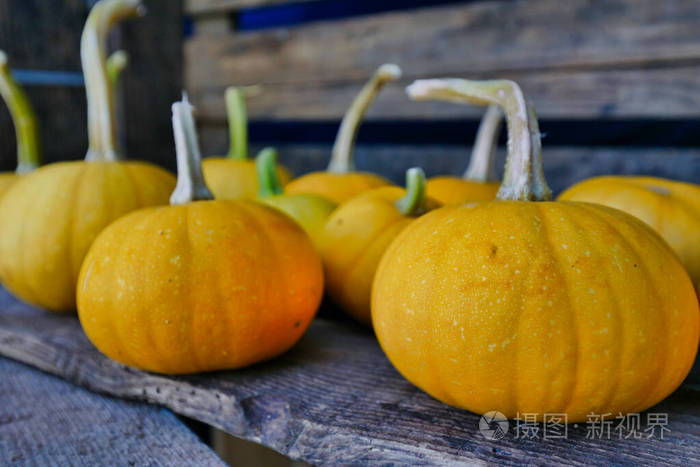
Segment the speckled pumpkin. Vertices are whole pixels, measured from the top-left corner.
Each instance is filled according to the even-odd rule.
[[[10,112],[15,129],[16,136],[17,158],[18,164],[15,172],[0,172],[0,198],[23,175],[37,168],[41,162],[41,151],[37,120],[33,109],[26,95],[20,85],[15,81],[9,68],[7,55],[0,49],[0,93]]]
[[[86,161],[49,164],[23,177],[0,199],[0,279],[10,292],[26,302],[54,311],[74,311],[76,282],[82,261],[92,242],[104,227],[128,212],[147,206],[167,203],[169,194],[175,185],[175,178],[169,173],[153,165],[139,162],[120,162],[115,143],[114,122],[110,83],[106,73],[104,48],[109,26],[117,19],[136,14],[142,9],[139,0],[102,0],[94,6],[87,20],[81,42],[81,52],[88,96],[88,111],[89,147]]]
[[[386,64],[381,66],[355,99],[342,120],[331,155],[331,159],[327,171],[323,172],[313,172],[299,177],[288,184],[284,190],[289,194],[315,194],[340,204],[367,190],[391,184],[386,178],[372,173],[355,171],[354,156],[354,143],[361,120],[376,95],[385,84],[400,78],[401,72],[398,66],[390,64]]]
[[[202,166],[205,179],[216,199],[257,199],[259,188],[256,170],[255,161],[249,157],[247,129],[247,116],[245,102],[244,90],[234,87],[230,87],[226,89],[225,97],[230,137],[230,145],[228,154],[222,157],[218,156],[209,157],[204,160]],[[277,176],[281,185],[285,186],[292,178],[291,172],[282,165],[277,164]]]
[[[440,208],[416,220],[397,237],[382,259],[373,286],[372,315],[375,332],[389,359],[407,379],[443,402],[479,413],[496,410],[511,418],[533,413],[541,421],[544,413],[566,413],[568,422],[584,422],[589,414],[641,412],[662,400],[679,386],[691,368],[698,347],[700,312],[690,279],[670,247],[644,223],[621,211],[589,203],[546,202],[550,195],[542,174],[539,132],[534,112],[515,83],[507,81],[428,80],[415,82],[408,90],[413,98],[461,99],[475,103],[492,102],[504,106],[509,129],[509,157],[498,201]]]
[[[321,261],[307,235],[294,221],[273,209],[251,201],[214,200],[203,180],[191,106],[186,102],[173,104],[173,119],[178,157],[178,185],[171,198],[172,206],[140,210],[122,218],[105,229],[94,243],[83,264],[78,285],[78,312],[83,329],[98,349],[114,360],[145,370],[174,374],[238,368],[276,356],[290,348],[301,336],[312,320],[323,294],[323,277]]]
[[[397,235],[417,217],[432,209],[439,207],[439,203],[425,197],[425,178],[422,170],[414,168],[407,171],[407,189],[393,186],[386,186],[367,191],[342,204],[329,218],[323,231],[321,249],[329,296],[354,318],[365,324],[371,324],[370,306],[372,282],[379,262],[386,249]]]
[[[588,179],[572,186],[560,195],[559,200],[584,201],[605,205],[625,211],[644,221],[663,237],[676,252],[700,291],[700,186],[656,177],[630,176],[605,176]]]
[[[472,152],[469,166],[462,177],[448,176],[439,176],[428,178],[426,185],[426,192],[428,196],[446,205],[459,204],[478,201],[489,201],[495,199],[500,185],[495,168],[495,153],[502,120],[502,113],[497,105],[490,105],[481,120]]]

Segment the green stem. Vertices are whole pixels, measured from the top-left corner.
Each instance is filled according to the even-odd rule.
[[[397,65],[385,64],[378,68],[373,76],[364,86],[353,102],[343,118],[332,150],[331,158],[327,171],[337,173],[346,173],[355,170],[353,155],[355,141],[361,120],[378,92],[386,83],[398,80],[401,75],[401,70]]]
[[[551,199],[551,192],[543,176],[540,133],[534,108],[525,98],[520,88],[515,82],[507,80],[477,81],[458,79],[430,79],[416,81],[407,88],[407,92],[413,100],[441,100],[481,105],[498,104],[504,110],[508,132],[508,154],[503,182],[497,196],[501,200],[542,201]]]
[[[464,179],[477,182],[493,182],[498,181],[495,165],[495,156],[498,138],[500,132],[502,119],[502,113],[500,109],[497,105],[493,104],[488,106],[487,110],[481,120],[477,133],[470,160],[469,166],[463,176]]]
[[[108,74],[106,60],[106,44],[108,33],[113,25],[124,18],[143,15],[146,11],[140,0],[100,0],[91,10],[84,27],[81,39],[81,57],[86,89],[88,108],[88,133],[89,145],[86,157],[87,161],[102,160],[118,160],[119,156],[116,148],[116,141],[114,107],[112,88]]]
[[[129,56],[127,52],[123,50],[117,50],[110,55],[107,59],[106,64],[107,73],[109,78],[110,84],[113,89],[117,88],[120,75],[127,65],[128,64]]]
[[[225,102],[227,114],[229,130],[230,142],[229,151],[227,157],[240,160],[248,160],[248,142],[247,115],[244,92],[239,88],[231,86],[226,89],[225,94]]]
[[[277,175],[277,168],[276,164],[277,158],[277,151],[273,148],[268,147],[261,150],[256,158],[256,169],[259,188],[258,194],[261,198],[271,196],[279,195],[283,193],[283,188]]]
[[[204,180],[201,165],[201,157],[193,114],[193,107],[188,100],[185,94],[182,100],[172,105],[172,120],[176,149],[178,174],[177,185],[170,198],[170,205],[186,204],[195,201],[214,199]]]
[[[4,52],[0,50],[0,94],[8,106],[15,127],[18,163],[16,172],[20,174],[30,172],[39,166],[41,162],[41,153],[37,119],[33,109],[24,91],[14,79],[9,68],[7,56]]]
[[[426,212],[425,174],[421,168],[414,167],[407,170],[406,175],[406,194],[396,202],[397,209],[405,216],[418,216]]]

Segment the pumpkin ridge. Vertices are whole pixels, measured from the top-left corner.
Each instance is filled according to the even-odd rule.
[[[532,206],[537,214],[537,219],[541,228],[538,233],[541,239],[542,244],[549,246],[547,249],[550,262],[554,267],[558,275],[564,284],[564,292],[562,295],[566,301],[568,309],[573,311],[574,308],[569,291],[570,282],[565,273],[565,269],[560,258],[556,253],[553,239],[551,235],[552,230],[548,224],[548,215],[554,215],[563,216],[561,209],[550,209],[557,206],[553,203],[547,202],[532,203],[528,202],[527,206]],[[581,335],[578,324],[578,318],[575,312],[570,312],[570,318],[573,324],[572,328],[577,331],[572,336],[574,341],[572,347],[575,354],[573,361],[573,365],[572,374],[574,375],[573,382],[569,387],[569,391],[563,398],[564,401],[569,401],[564,405],[568,410],[568,406],[575,395],[579,385],[581,367],[581,353],[579,348],[581,340]],[[548,385],[543,392],[542,405],[545,408],[549,406],[550,387]],[[551,371],[547,371],[548,379],[551,377]],[[522,352],[517,355],[523,355],[526,353]],[[517,333],[520,337],[520,328]],[[565,413],[570,413],[567,409]]]
[[[191,236],[190,225],[192,221],[191,210],[194,208],[204,207],[203,202],[194,201],[173,212],[181,211],[184,219],[181,225],[179,225],[180,235],[184,236],[188,246],[185,254],[179,256],[184,257],[182,273],[185,277],[192,277],[192,253],[196,251],[195,244]],[[189,317],[189,327],[191,334],[199,327],[195,325],[198,317],[197,309],[192,302],[192,298],[197,295],[192,293],[200,286],[196,280],[185,280],[186,285],[185,302]],[[188,340],[190,347],[190,365],[194,368],[204,368],[201,364],[202,360],[197,352],[200,350],[193,345],[197,340],[193,334]]]
[[[567,214],[568,220],[573,226],[580,227],[578,234],[586,239],[587,247],[598,252],[601,257],[605,257],[605,252],[601,251],[589,233],[573,215]],[[610,277],[609,269],[606,269],[606,273],[604,277],[605,286],[608,291],[615,310],[619,311],[621,301]],[[619,375],[619,370],[622,365],[623,345],[622,339],[614,339],[617,346],[617,352],[612,352],[615,356],[615,370],[611,374]],[[620,383],[620,379],[617,375],[613,380],[607,398],[603,399],[600,404],[602,408],[606,406],[615,398]],[[610,315],[615,317],[615,323],[619,326],[615,334],[622,335],[625,327],[623,318],[618,311]],[[575,209],[581,208],[579,204],[572,203],[568,204]],[[619,231],[612,226],[608,221],[606,224],[619,235]],[[565,407],[565,413],[569,411],[568,403]],[[584,209],[583,212],[590,216],[590,212]],[[576,381],[582,379],[577,376]],[[599,218],[602,223],[603,218]],[[631,251],[636,254],[635,250]],[[577,348],[577,354],[579,353]]]
[[[629,241],[625,235],[618,228],[617,223],[611,222],[608,210],[612,208],[600,207],[596,205],[589,204],[584,206],[584,210],[586,210],[600,221],[611,228],[617,235],[621,243],[627,246],[630,252],[636,256],[637,263],[644,271],[643,275],[650,284],[650,289],[656,299],[656,303],[663,303],[656,283],[651,278],[653,277],[648,266],[646,255],[640,253],[636,245]],[[664,379],[660,374],[652,380],[651,386],[641,393],[642,399],[634,408],[634,412],[642,408],[647,408],[650,406],[649,401],[657,399],[656,393]],[[665,372],[668,366],[666,363],[669,359],[669,355],[667,351],[668,331],[666,320],[660,320],[663,332],[657,334],[663,335],[664,345],[658,346],[663,354],[661,372]],[[645,225],[647,229],[652,229],[641,220],[634,218],[635,220],[640,222]],[[619,386],[619,378],[615,378],[615,387]],[[621,354],[617,356],[621,359]],[[610,294],[613,295],[612,289]]]
[[[32,297],[26,297],[37,303],[37,295],[35,291],[34,285],[31,281],[32,274],[27,274],[26,268],[28,263],[25,259],[27,248],[26,242],[27,238],[26,231],[27,223],[22,222],[18,224],[21,226],[19,237],[20,241],[19,246],[16,250],[20,252],[20,261],[17,263],[21,265],[20,273],[21,281],[26,285],[24,293]],[[29,209],[32,203],[37,198],[33,197],[22,197],[21,201],[25,203],[25,212],[30,212],[34,209]],[[44,184],[42,188],[47,189]]]

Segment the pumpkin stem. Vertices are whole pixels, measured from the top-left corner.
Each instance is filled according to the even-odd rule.
[[[85,24],[81,38],[81,57],[87,97],[88,109],[88,133],[89,145],[86,157],[86,161],[116,160],[120,158],[116,148],[116,143],[114,107],[114,98],[106,61],[106,44],[108,33],[113,25],[124,18],[145,15],[145,9],[139,0],[100,0],[92,9]]]
[[[229,150],[227,156],[232,159],[243,160],[247,160],[248,156],[248,143],[247,116],[245,100],[245,96],[241,89],[231,86],[226,89],[225,94],[225,101],[229,130]]]
[[[123,50],[117,50],[108,57],[106,61],[106,68],[111,87],[115,90],[117,86],[119,78],[122,72],[128,64],[129,56],[127,52]]]
[[[463,176],[464,179],[477,182],[491,182],[498,181],[495,165],[495,154],[497,146],[497,142],[501,127],[502,117],[502,113],[500,109],[496,104],[489,105],[480,123],[473,148],[469,165]]]
[[[508,132],[508,154],[504,178],[496,199],[505,200],[542,201],[551,199],[551,192],[543,176],[540,133],[534,108],[525,98],[517,83],[507,80],[477,81],[458,79],[430,79],[416,81],[407,88],[407,92],[413,100],[427,100],[432,99],[456,102],[464,102],[479,105],[498,104],[504,110]]]
[[[26,95],[21,87],[15,80],[9,68],[7,56],[4,52],[0,50],[0,94],[8,106],[15,127],[18,165],[15,171],[19,174],[27,173],[38,167],[41,161],[40,139],[38,133],[37,119],[33,109]]]
[[[381,65],[372,77],[364,86],[354,100],[344,116],[339,128],[332,151],[327,171],[335,173],[345,173],[355,170],[353,154],[355,141],[361,120],[380,89],[388,82],[398,80],[401,76],[401,70],[397,65],[389,64]]]
[[[170,198],[170,205],[186,204],[195,201],[214,199],[204,180],[201,165],[201,155],[193,115],[193,108],[184,92],[182,100],[172,105],[172,120],[176,149],[178,174],[177,185]]]
[[[283,188],[278,179],[276,162],[277,160],[277,151],[273,148],[267,147],[260,151],[256,158],[256,169],[259,187],[258,195],[262,198],[272,196],[283,194]]]
[[[406,194],[395,203],[398,210],[405,216],[418,216],[426,212],[425,173],[421,168],[415,167],[407,170],[406,175]]]

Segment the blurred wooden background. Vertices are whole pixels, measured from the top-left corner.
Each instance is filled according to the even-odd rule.
[[[700,3],[695,0],[568,0],[385,1],[349,0],[144,0],[150,13],[144,18],[126,22],[113,34],[111,46],[126,49],[132,56],[123,81],[125,154],[174,168],[169,105],[186,87],[197,107],[204,154],[222,153],[227,145],[222,92],[228,84],[263,84],[264,93],[249,100],[253,151],[269,143],[280,147],[282,160],[298,173],[325,167],[339,119],[364,80],[384,61],[402,66],[405,78],[382,91],[360,132],[357,156],[359,168],[379,171],[400,183],[405,168],[420,164],[431,174],[462,172],[482,108],[442,103],[415,103],[408,100],[403,89],[412,79],[434,76],[515,78],[535,103],[544,134],[546,172],[555,191],[587,176],[604,173],[649,173],[700,183]],[[47,161],[82,158],[86,147],[84,90],[80,82],[79,37],[91,0],[53,2],[2,0],[0,4],[0,47],[6,49],[40,116]],[[9,170],[14,166],[14,137],[7,110],[0,106],[0,169]]]

